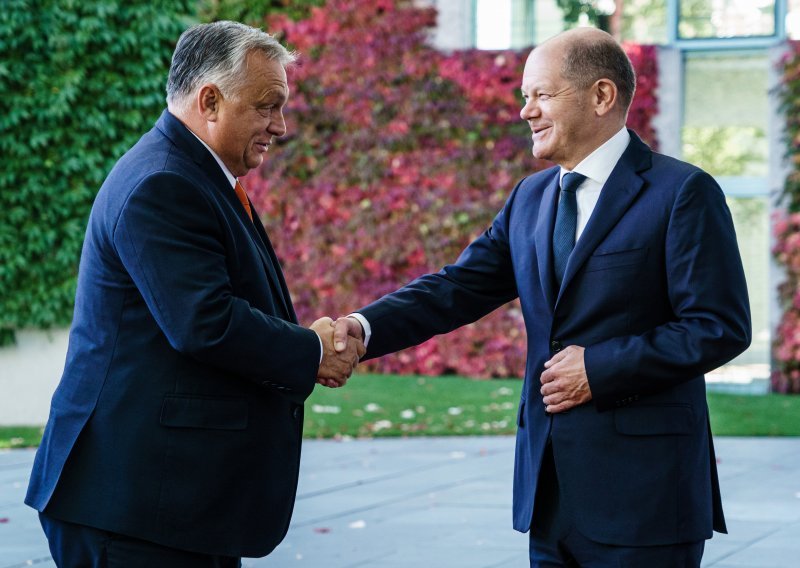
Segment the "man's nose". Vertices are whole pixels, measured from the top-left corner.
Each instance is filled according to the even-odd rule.
[[[285,119],[282,111],[278,111],[277,113],[273,113],[273,119],[270,123],[267,129],[270,133],[274,135],[279,137],[284,135],[287,131]]]
[[[538,111],[538,107],[535,103],[533,98],[527,100],[525,104],[522,108],[520,112],[520,117],[524,120],[529,120],[537,115]]]

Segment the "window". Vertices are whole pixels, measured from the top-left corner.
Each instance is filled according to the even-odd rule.
[[[773,286],[770,282],[769,273],[770,228],[769,221],[769,203],[768,197],[728,197],[728,203],[733,219],[747,281],[751,310],[753,339],[749,349],[732,362],[733,365],[762,365],[765,369],[758,374],[767,377],[770,358],[770,335],[769,304],[770,292]]]
[[[477,0],[475,10],[476,48],[489,50],[498,49],[508,49],[511,45],[511,16],[512,0]]]
[[[770,36],[776,33],[775,21],[776,9],[776,0],[680,0],[678,4],[679,9],[678,36],[682,39],[697,39]]]
[[[667,0],[625,0],[623,6],[621,35],[623,40],[643,44],[665,44],[668,40],[668,9]]]
[[[533,2],[529,0],[475,0],[474,8],[475,28],[475,46],[479,49],[493,50],[516,49],[533,46],[540,38],[534,36],[534,13],[538,18],[540,4],[550,2],[555,10],[550,12],[551,18],[554,14],[558,16],[559,29],[553,31],[552,35],[561,30],[560,10],[555,6],[555,0],[546,0],[542,2]]]
[[[684,158],[716,176],[758,177],[765,178],[768,173],[768,150],[767,131],[769,112],[767,93],[769,62],[764,52],[726,52],[689,52],[685,57],[684,78],[685,82],[684,121],[682,137]]]
[[[800,39],[800,0],[787,0],[787,14],[785,19],[787,36],[791,39]]]
[[[564,21],[562,12],[558,5],[556,0],[534,0],[534,39],[536,45],[540,44],[549,38],[559,33],[564,30]]]
[[[753,329],[752,347],[734,361],[733,365],[759,365],[755,375],[769,374],[770,346],[769,302],[771,286],[769,279],[769,203],[768,199],[769,149],[768,130],[770,111],[767,94],[769,89],[769,61],[765,51],[725,51],[712,52],[690,52],[684,55],[684,106],[682,136],[683,158],[712,174],[726,193],[733,218],[746,275],[751,305]]]

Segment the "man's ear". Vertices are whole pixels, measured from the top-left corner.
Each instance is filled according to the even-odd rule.
[[[218,88],[213,84],[205,84],[199,89],[196,99],[199,112],[208,122],[215,122],[218,117],[222,96]]]
[[[600,116],[604,116],[619,105],[617,86],[611,81],[607,79],[600,79],[592,86],[593,98],[593,102],[596,113]]]

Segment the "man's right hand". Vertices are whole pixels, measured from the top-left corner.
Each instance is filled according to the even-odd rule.
[[[334,345],[337,352],[341,352],[345,350],[349,341],[353,339],[360,341],[363,346],[364,339],[364,331],[360,322],[356,319],[352,317],[341,317],[334,322],[335,328],[333,336]]]
[[[327,316],[314,322],[309,328],[318,334],[321,339],[323,347],[322,360],[318,371],[317,382],[322,385],[334,388],[344,386],[351,375],[361,356],[363,356],[366,350],[361,340],[354,338],[346,338],[338,350],[334,348],[334,333],[335,329],[333,320]],[[360,329],[360,324],[356,323]]]

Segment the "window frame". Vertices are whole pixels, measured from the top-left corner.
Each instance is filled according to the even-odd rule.
[[[680,63],[680,88],[681,92],[679,114],[679,128],[676,137],[677,147],[680,153],[679,158],[684,160],[683,149],[683,134],[686,117],[686,79],[688,55],[701,52],[708,55],[715,54],[723,55],[732,52],[745,52],[768,55],[769,49],[762,45],[742,47],[740,42],[727,42],[722,45],[717,45],[713,50],[709,47],[697,48],[692,49],[675,46],[679,51]],[[718,182],[726,196],[737,198],[744,198],[770,196],[772,192],[769,170],[770,166],[769,159],[771,147],[768,151],[767,164],[767,173],[763,176],[736,176],[714,175],[714,179]],[[768,141],[772,139],[770,129],[769,117],[767,117],[766,132]]]
[[[775,0],[774,11],[774,33],[770,35],[754,36],[744,36],[725,38],[682,38],[679,33],[680,15],[680,7],[684,0],[667,0],[667,45],[684,50],[708,50],[768,48],[780,43],[786,39],[785,23],[787,14],[787,0]]]

